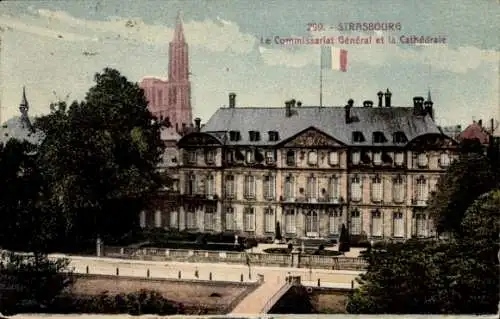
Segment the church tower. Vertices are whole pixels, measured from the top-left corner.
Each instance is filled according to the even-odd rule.
[[[166,120],[179,131],[192,125],[191,88],[189,77],[189,64],[188,45],[185,38],[181,13],[179,12],[177,16],[173,40],[169,44],[168,80],[162,79],[155,77],[147,77],[142,80],[139,85],[144,89],[145,95],[148,101],[148,107],[155,117],[159,119]]]

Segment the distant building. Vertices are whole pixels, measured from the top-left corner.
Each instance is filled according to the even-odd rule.
[[[374,107],[372,101],[364,101],[362,107],[356,107],[351,99],[345,107],[330,107],[304,106],[294,100],[286,102],[284,107],[236,107],[236,94],[230,94],[228,107],[219,109],[204,126],[196,119],[195,131],[182,137],[178,143],[180,154],[179,160],[180,201],[175,209],[142,212],[141,220],[155,223],[143,222],[143,226],[207,232],[234,231],[249,236],[273,238],[278,222],[284,237],[338,237],[343,223],[348,227],[351,235],[358,236],[366,235],[370,239],[422,237],[432,236],[434,228],[426,210],[428,200],[440,176],[455,158],[457,143],[441,131],[434,121],[433,102],[422,97],[414,97],[412,107],[395,107],[391,105],[391,92],[378,92],[378,107]]]
[[[178,132],[185,132],[192,123],[191,90],[191,85],[189,79],[189,66],[188,45],[185,39],[181,17],[179,13],[177,20],[173,41],[169,45],[169,55],[168,80],[163,79],[156,77],[145,77],[139,84],[144,91],[146,97],[149,103],[149,109],[152,114],[159,119],[165,120],[168,119],[172,126]]]
[[[24,87],[23,88],[21,102],[19,107],[20,115],[12,118],[3,123],[0,128],[0,143],[6,143],[9,139],[13,138],[22,141],[24,140],[34,144],[38,144],[42,142],[43,138],[43,134],[40,132],[38,132],[33,128],[32,121],[29,116],[29,104],[26,95],[26,91]]]
[[[458,136],[458,141],[469,140],[476,140],[482,145],[486,146],[490,144],[490,139],[495,129],[494,126],[494,121],[492,118],[490,121],[489,127],[483,125],[482,120],[477,121],[473,121],[473,123],[466,127]]]

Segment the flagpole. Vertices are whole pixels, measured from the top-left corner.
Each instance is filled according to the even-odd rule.
[[[323,81],[323,75],[322,68],[323,70],[322,63],[322,49],[320,49],[320,107],[324,106],[323,105],[322,97]]]

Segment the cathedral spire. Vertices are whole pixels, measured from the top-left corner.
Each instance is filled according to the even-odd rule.
[[[29,108],[29,104],[27,100],[25,87],[23,85],[23,90],[22,99],[19,108],[22,115],[27,115],[28,110]]]
[[[176,20],[176,26],[175,28],[173,41],[182,43],[185,42],[183,27],[182,13],[179,9]]]
[[[432,101],[431,96],[431,91],[429,87],[428,92],[427,102],[428,101]]]

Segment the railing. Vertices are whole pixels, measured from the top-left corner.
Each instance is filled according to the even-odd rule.
[[[270,298],[268,300],[265,304],[261,311],[258,313],[263,314],[267,314],[272,308],[283,296],[293,285],[293,284],[287,282],[282,286],[281,286],[279,290]]]
[[[217,263],[217,262],[237,264],[247,264],[247,254],[252,265],[288,267],[292,267],[292,255],[284,254],[248,253],[244,252],[222,251],[196,250],[155,248],[137,248],[104,246],[104,256],[109,257],[146,260],[196,262]],[[298,267],[303,268],[315,268],[341,270],[363,270],[366,266],[366,262],[363,258],[311,255],[300,255]]]

